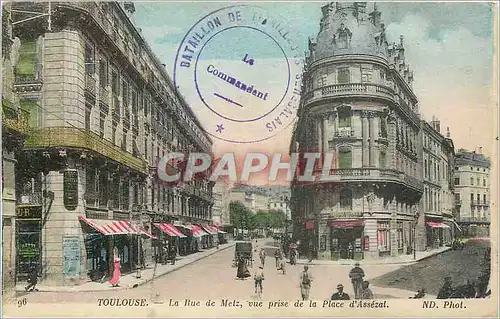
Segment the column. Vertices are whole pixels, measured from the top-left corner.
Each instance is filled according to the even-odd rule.
[[[369,166],[369,124],[366,112],[362,111],[361,115],[362,125],[362,167],[366,167]]]
[[[315,122],[317,130],[317,152],[322,152],[322,128],[321,115],[319,115],[319,116],[315,118]]]
[[[374,168],[375,164],[374,159],[375,147],[374,143],[375,139],[374,132],[374,116],[372,112],[370,112],[369,115],[368,119],[369,135],[369,166]]]
[[[328,130],[329,118],[330,114],[325,114],[323,117],[323,152],[329,152],[329,141]]]
[[[389,143],[388,148],[386,155],[386,167],[388,168],[392,168],[392,169],[396,167],[396,133],[397,135],[396,119],[393,113],[389,113],[387,117],[387,131]]]

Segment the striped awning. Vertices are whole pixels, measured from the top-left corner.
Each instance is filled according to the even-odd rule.
[[[192,235],[192,236],[196,237],[200,237],[206,235],[208,235],[208,233],[203,230],[200,226],[196,225],[184,225],[182,226],[188,229],[189,229]]]
[[[104,235],[116,235],[133,234],[146,233],[132,226],[129,221],[123,220],[109,220],[89,219],[82,216],[78,216],[78,220],[82,221],[100,233]]]
[[[158,228],[163,232],[169,236],[184,238],[186,237],[183,233],[178,230],[175,226],[169,223],[153,223],[154,226]]]
[[[218,230],[216,226],[208,225],[201,225],[202,228],[207,232],[212,235],[216,235],[218,234]]]
[[[449,228],[451,227],[441,222],[426,222],[427,225],[433,228]]]

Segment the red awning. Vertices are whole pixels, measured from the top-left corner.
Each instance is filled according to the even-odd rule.
[[[312,221],[309,221],[305,222],[305,229],[314,229],[314,223]]]
[[[208,233],[203,230],[200,226],[194,225],[182,225],[182,227],[189,229],[192,235],[192,236],[196,237],[200,237],[206,235],[208,235]]]
[[[203,229],[207,232],[212,235],[214,235],[218,234],[218,230],[217,227],[209,225],[201,225]]]
[[[346,229],[350,229],[363,226],[364,222],[360,219],[361,220],[342,220],[332,221],[329,225],[333,228]]]
[[[186,237],[183,233],[178,230],[174,225],[167,223],[153,223],[154,226],[158,228],[163,232],[169,236],[184,238]]]
[[[78,220],[82,221],[100,233],[104,235],[111,235],[134,234],[139,234],[139,230],[131,225],[129,221],[123,220],[115,221],[117,220],[103,220],[89,219],[82,216],[78,216]]]
[[[426,222],[427,225],[433,228],[449,228],[451,227],[445,224],[440,222]]]

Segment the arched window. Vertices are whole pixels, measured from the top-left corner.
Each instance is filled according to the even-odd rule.
[[[352,208],[352,191],[349,189],[343,189],[340,193],[340,205],[341,209],[346,210],[351,210]]]
[[[340,148],[339,151],[339,169],[343,169],[352,168],[352,152],[350,148]]]

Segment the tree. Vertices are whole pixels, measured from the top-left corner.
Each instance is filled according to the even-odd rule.
[[[274,228],[282,228],[285,226],[286,216],[284,212],[280,210],[270,210],[268,214],[269,216],[269,227]]]
[[[252,226],[251,216],[251,212],[244,206],[244,204],[238,201],[233,201],[229,204],[230,218],[230,219],[232,223],[236,228],[243,229],[249,229],[249,226]]]

